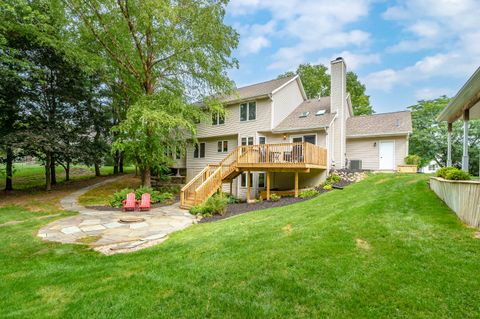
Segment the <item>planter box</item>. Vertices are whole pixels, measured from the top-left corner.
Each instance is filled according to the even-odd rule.
[[[397,171],[401,173],[417,173],[417,165],[398,165],[397,167]]]
[[[430,187],[436,194],[442,200],[452,209],[463,222],[474,227],[480,227],[480,181],[459,181],[447,180],[437,177],[432,177],[430,180]]]

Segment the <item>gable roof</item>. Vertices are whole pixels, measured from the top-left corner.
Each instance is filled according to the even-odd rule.
[[[304,101],[296,108],[283,120],[271,131],[280,133],[282,132],[308,130],[324,128],[329,126],[335,116],[335,113],[330,113],[330,97],[323,97],[320,99],[313,99]],[[320,110],[325,110],[324,115],[315,115]],[[300,116],[307,111],[308,115],[304,117]]]
[[[412,128],[411,113],[408,111],[401,111],[399,112],[382,113],[364,116],[359,116],[349,117],[346,124],[347,130],[347,137],[362,137],[384,135],[404,135],[412,132]]]
[[[239,88],[233,93],[220,99],[224,103],[231,103],[237,101],[263,97],[267,97],[291,81],[298,78],[298,75],[297,75],[271,80],[255,84],[246,86]]]

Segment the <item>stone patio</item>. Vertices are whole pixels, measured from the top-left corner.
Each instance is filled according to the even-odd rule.
[[[178,202],[172,205],[155,208],[147,212],[100,211],[86,208],[78,204],[77,198],[89,190],[115,181],[125,176],[106,180],[79,190],[62,199],[61,206],[67,210],[79,212],[79,214],[52,222],[39,230],[38,236],[46,240],[64,243],[80,243],[86,240],[97,251],[108,255],[116,253],[133,251],[145,248],[163,242],[168,238],[168,234],[185,228],[195,223],[196,219],[185,210],[179,208]],[[120,218],[127,216],[143,217],[144,221],[132,223],[120,223]]]

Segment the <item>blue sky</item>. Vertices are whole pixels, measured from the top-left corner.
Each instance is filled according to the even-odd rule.
[[[231,0],[227,8],[226,22],[234,27],[240,35],[240,44],[234,55],[240,61],[240,69],[230,71],[231,78],[240,86],[271,79],[286,71],[294,70],[299,63],[322,63],[329,66],[329,61],[338,56],[344,57],[349,70],[356,72],[367,87],[367,93],[376,112],[384,112],[401,110],[421,99],[432,99],[444,94],[453,96],[480,64],[480,0],[415,0],[397,1],[361,0]]]

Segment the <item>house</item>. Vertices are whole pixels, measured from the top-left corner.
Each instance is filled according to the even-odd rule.
[[[435,160],[432,160],[426,165],[419,170],[420,172],[428,174],[435,173],[440,167]]]
[[[341,57],[331,62],[331,96],[308,100],[299,76],[286,77],[239,88],[235,94],[224,98],[225,116],[214,115],[211,122],[198,124],[197,129],[198,144],[188,146],[184,161],[187,183],[182,192],[182,206],[187,207],[205,200],[220,187],[238,197],[248,199],[256,197],[260,191],[266,190],[268,199],[271,190],[294,190],[298,196],[298,189],[320,185],[330,170],[347,168],[372,170],[395,171],[398,164],[402,164],[408,152],[408,138],[411,131],[411,117],[409,112],[398,112],[361,116],[353,116],[351,100],[346,88],[346,63]]]

